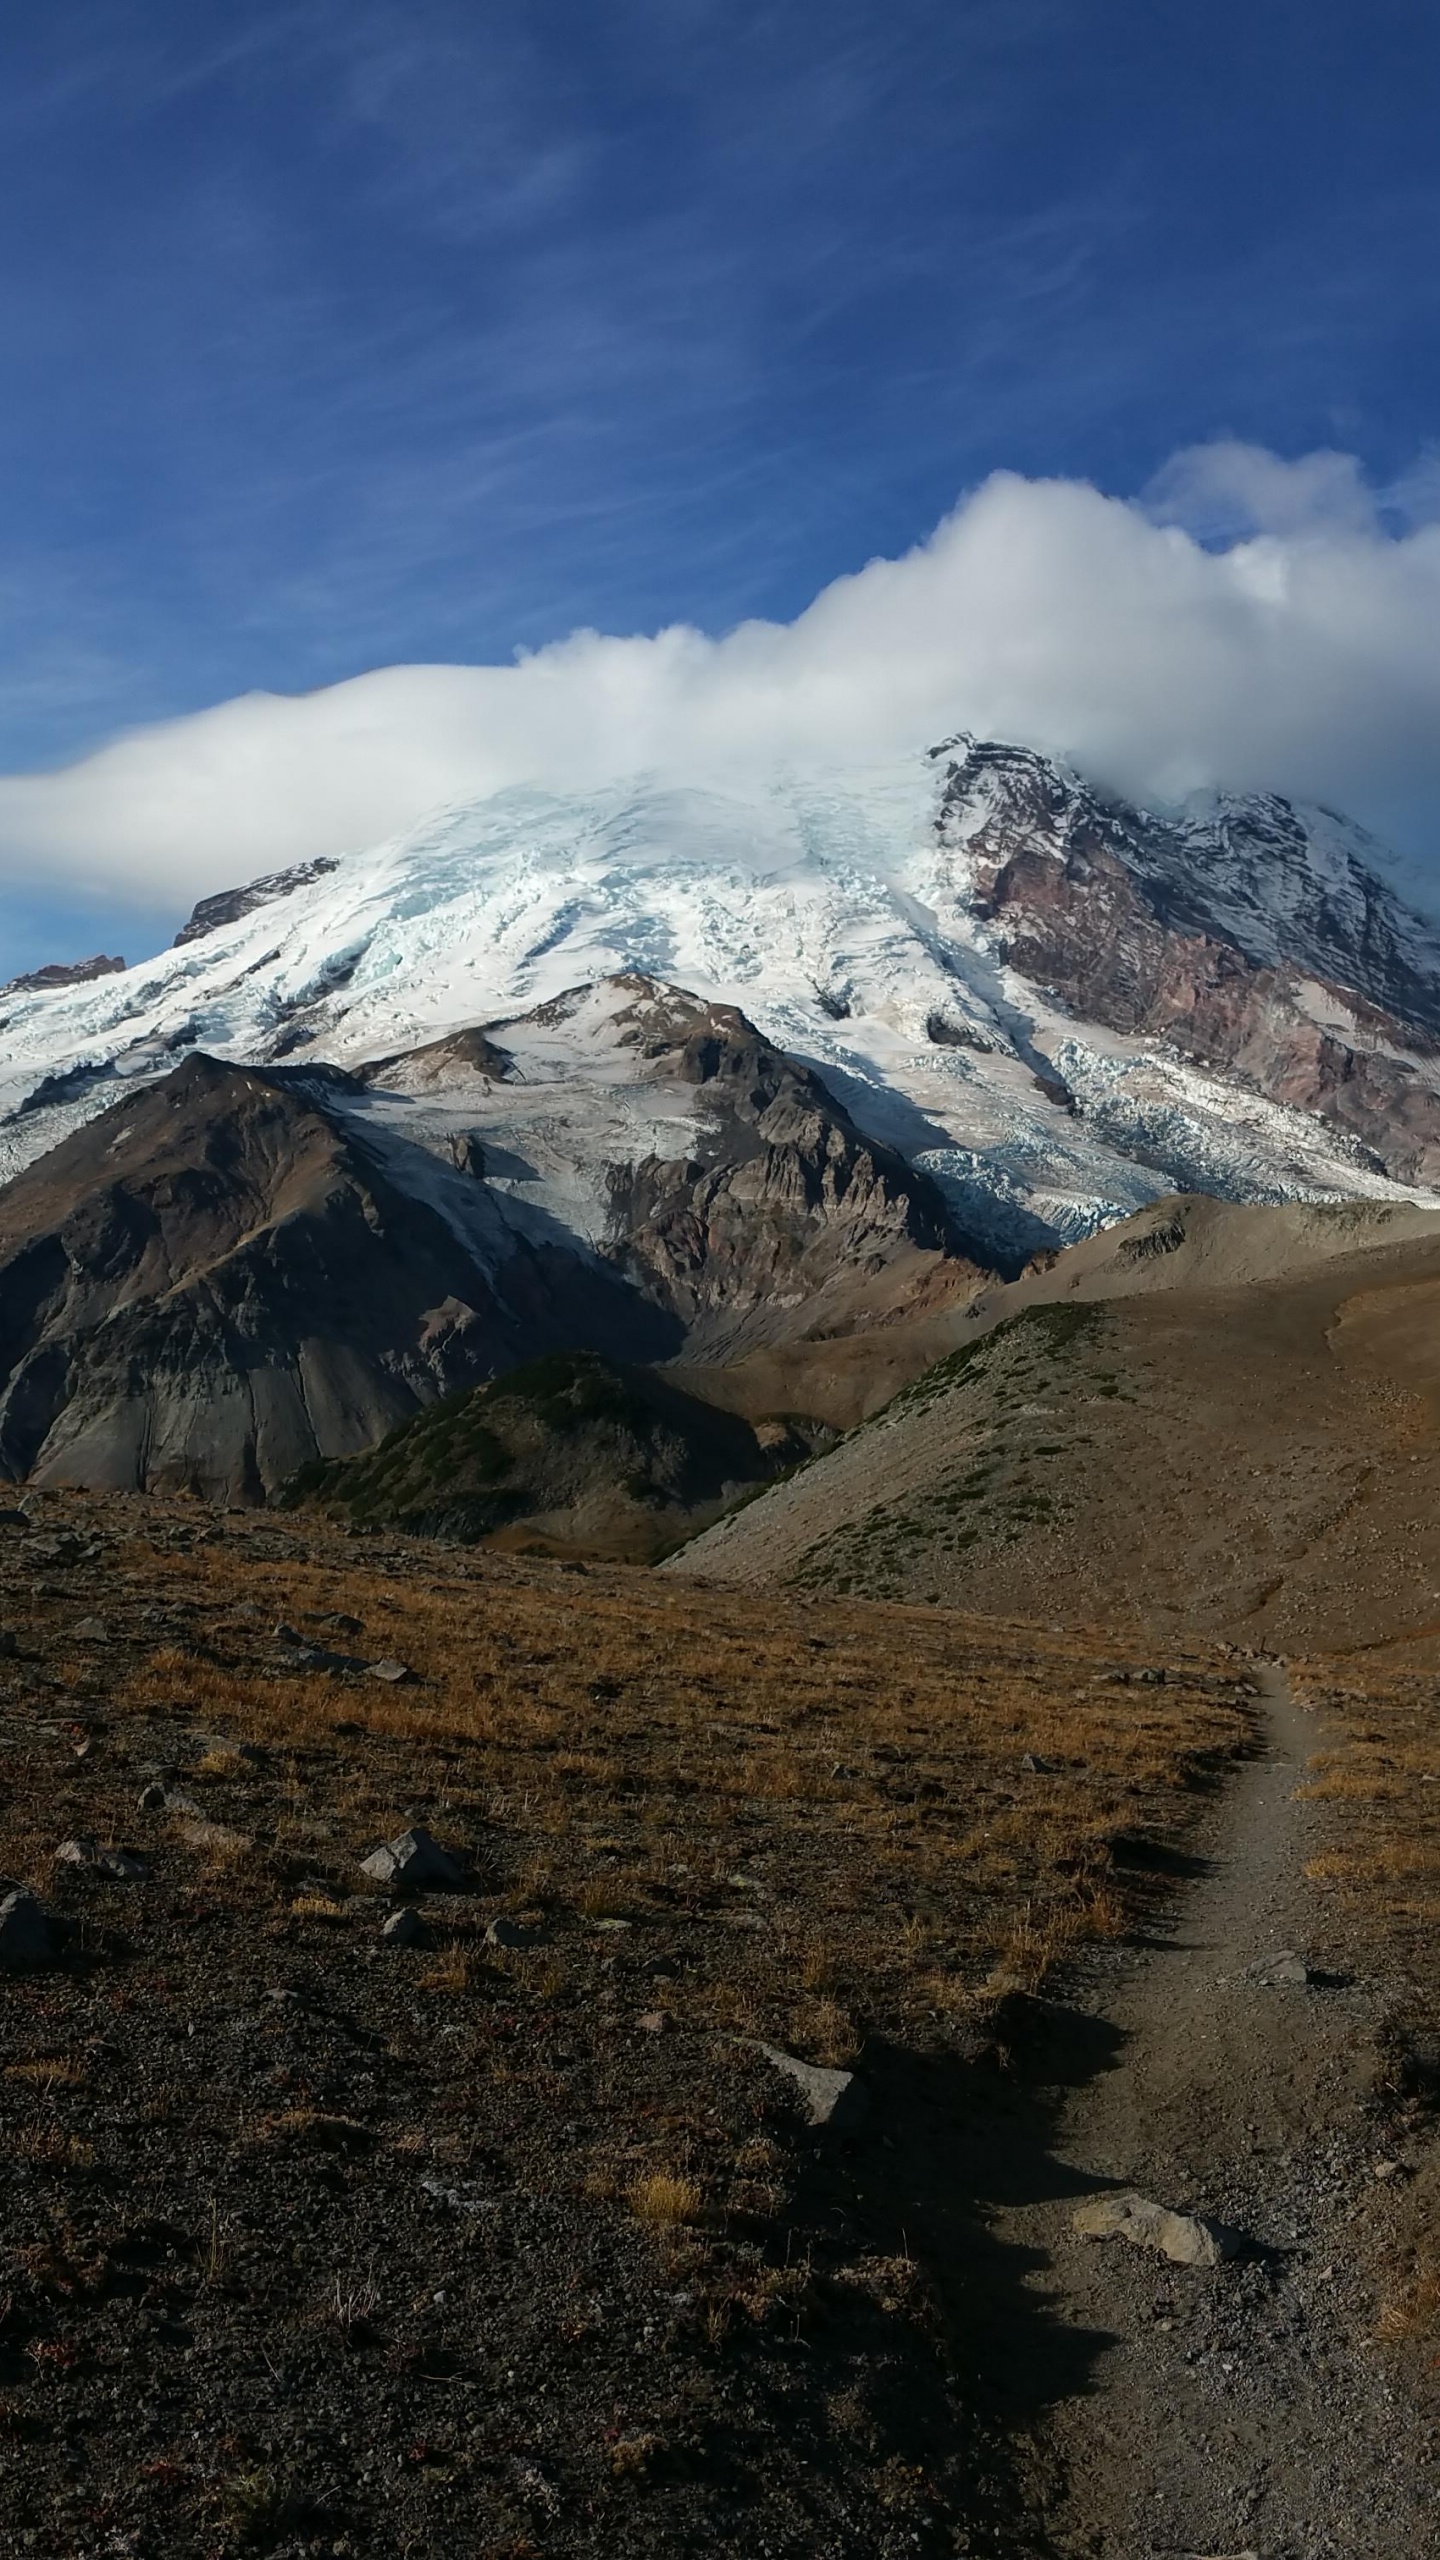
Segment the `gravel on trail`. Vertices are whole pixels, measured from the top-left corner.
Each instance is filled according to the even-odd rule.
[[[1317,1738],[1278,1664],[1262,1665],[1266,1740],[1211,1812],[1206,1850],[1151,1945],[1089,1958],[1072,2028],[1074,2078],[1050,2148],[1020,2153],[995,2197],[994,2232],[1030,2299],[1036,2506],[1056,2560],[1165,2560],[1253,2551],[1263,2560],[1431,2560],[1440,2543],[1440,2432],[1400,2387],[1375,2335],[1372,2252],[1381,2150],[1376,1986],[1295,1961],[1323,1921],[1305,1866],[1322,1815],[1296,1795]],[[1240,2229],[1250,2244],[1237,2263],[1172,2267],[1136,2248],[1088,2243],[1072,2228],[1081,2199],[1130,2188]]]

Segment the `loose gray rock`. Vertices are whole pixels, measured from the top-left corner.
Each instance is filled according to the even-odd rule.
[[[164,1786],[157,1781],[152,1781],[142,1789],[138,1799],[138,1808],[144,1812],[156,1812],[165,1810],[167,1799],[167,1792]]]
[[[410,1667],[394,1659],[388,1658],[366,1665],[371,1677],[390,1684],[401,1684],[413,1682],[417,1676]]]
[[[1163,2256],[1176,2265],[1209,2268],[1238,2257],[1246,2245],[1243,2234],[1209,2218],[1178,2213],[1132,2191],[1090,2198],[1074,2214],[1072,2227],[1077,2236],[1097,2240],[1120,2237]]]
[[[386,1942],[400,1947],[417,1946],[429,1943],[430,1933],[420,1914],[408,1905],[391,1913],[382,1924],[381,1935]]]
[[[114,1846],[101,1847],[88,1835],[79,1835],[62,1843],[55,1853],[56,1862],[89,1871],[111,1881],[140,1882],[148,1880],[150,1869],[144,1860],[126,1849]]]
[[[459,1861],[443,1850],[426,1829],[417,1828],[378,1848],[361,1862],[362,1872],[393,1891],[437,1889],[462,1890],[467,1880]]]
[[[502,1916],[492,1920],[485,1930],[486,1944],[503,1949],[520,1950],[534,1949],[547,1943],[544,1933]]]
[[[109,1880],[126,1883],[147,1881],[151,1872],[147,1862],[136,1854],[121,1847],[109,1847],[98,1850],[95,1861],[96,1871]]]
[[[104,1622],[97,1617],[91,1616],[78,1621],[70,1631],[73,1640],[85,1643],[104,1643],[108,1641],[108,1630]]]
[[[792,2082],[800,2096],[811,2127],[845,2131],[862,2120],[869,2108],[869,2093],[853,2073],[839,2069],[809,2064],[763,2041],[754,2040],[754,2049]]]
[[[1246,1978],[1263,1987],[1295,1986],[1304,1987],[1313,1983],[1317,1978],[1303,1956],[1291,1951],[1282,1951],[1247,1968]]]
[[[56,1931],[39,1898],[27,1889],[19,1888],[0,1898],[0,1966],[15,1970],[36,1968],[52,1961],[57,1951]]]

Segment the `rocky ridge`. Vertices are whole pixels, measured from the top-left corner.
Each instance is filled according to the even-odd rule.
[[[320,1067],[240,1067],[199,1054],[79,1128],[0,1192],[0,1471],[46,1483],[193,1489],[232,1500],[260,1500],[309,1460],[343,1457],[372,1444],[430,1400],[546,1352],[581,1345],[613,1357],[654,1360],[696,1341],[775,1337],[862,1286],[900,1293],[939,1274],[955,1289],[977,1283],[933,1186],[889,1152],[864,1142],[821,1086],[763,1042],[744,1019],[632,980],[587,1001],[602,1057],[597,1104],[625,1105],[628,1140],[651,1139],[634,1161],[594,1150],[595,1112],[575,1136],[556,1126],[555,1095],[538,1079],[537,1139],[590,1180],[592,1200],[563,1223],[537,1197],[525,1163],[491,1145],[483,1111],[514,1052],[468,1042],[442,1066],[442,1101],[425,1107],[436,1058],[396,1059],[362,1077]],[[558,1029],[549,1018],[505,1027],[515,1050]]]

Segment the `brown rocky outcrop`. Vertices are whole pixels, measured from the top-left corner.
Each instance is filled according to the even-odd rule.
[[[897,1153],[862,1136],[817,1075],[763,1038],[741,1012],[634,978],[635,1008],[616,1017],[622,1044],[639,1049],[649,1072],[692,1086],[710,1127],[696,1154],[683,1159],[648,1158],[612,1169],[613,1260],[648,1293],[681,1319],[696,1347],[783,1332],[788,1313],[813,1304],[831,1283],[879,1275],[907,1251],[967,1261],[968,1249],[935,1185]]]
[[[939,824],[942,843],[963,849],[970,897],[1013,969],[1081,1021],[1158,1038],[1198,1062],[1231,1070],[1268,1098],[1304,1109],[1346,1131],[1395,1179],[1429,1184],[1440,1180],[1440,953],[1431,934],[1352,853],[1333,853],[1325,877],[1306,828],[1283,799],[1251,800],[1196,821],[1169,820],[1109,801],[1026,750],[969,743],[950,765]]]

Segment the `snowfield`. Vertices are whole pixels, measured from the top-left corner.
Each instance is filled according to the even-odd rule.
[[[862,1128],[929,1170],[970,1228],[1010,1255],[1077,1238],[1177,1187],[1260,1201],[1356,1196],[1433,1201],[1436,1195],[1394,1184],[1338,1132],[1167,1049],[1076,1022],[1006,965],[975,901],[966,827],[936,830],[943,766],[923,759],[869,773],[775,775],[705,789],[644,781],[567,799],[522,789],[446,811],[156,958],[85,985],[0,1000],[0,1178],[7,1178],[75,1126],[198,1047],[226,1060],[356,1063],[418,1048],[461,1026],[488,1024],[516,1064],[504,1082],[466,1071],[417,1089],[399,1072],[348,1104],[380,1143],[391,1125],[445,1157],[462,1130],[484,1143],[487,1179],[589,1241],[604,1228],[607,1166],[692,1145],[695,1128],[606,1028],[622,999],[611,990],[525,1022],[564,994],[634,971],[742,1009],[768,1037],[814,1066]],[[1275,860],[1272,912],[1252,854],[1228,856],[1224,815],[1203,825],[1215,882],[1256,952],[1322,947],[1367,861],[1368,840],[1327,813],[1302,813],[1298,843]],[[1317,989],[1317,1020],[1335,1015],[1334,995]]]

